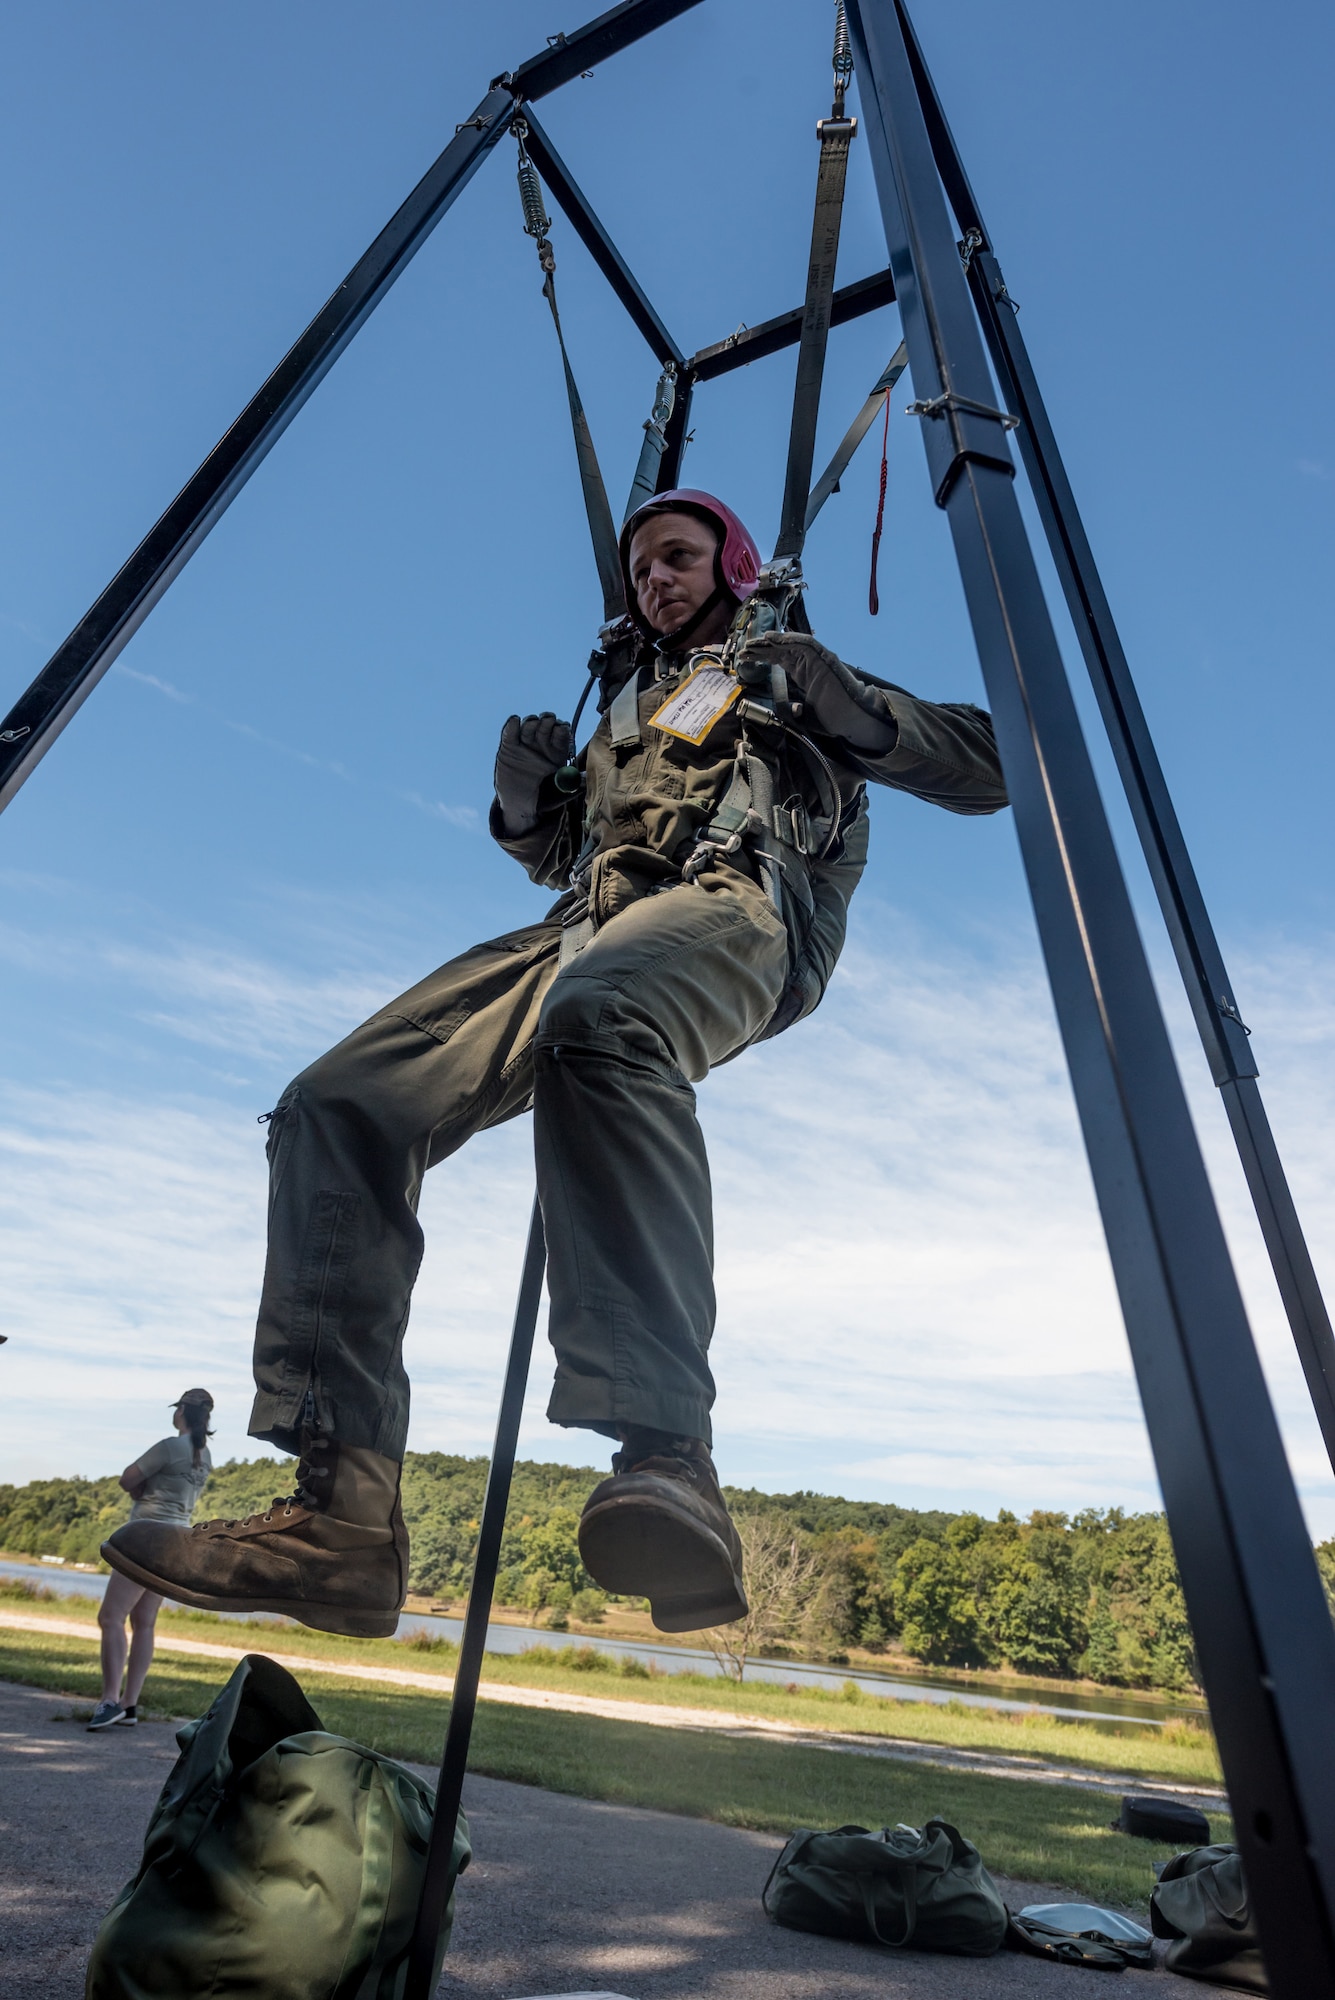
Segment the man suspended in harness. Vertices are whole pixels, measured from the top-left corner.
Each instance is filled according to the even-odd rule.
[[[295,1493],[262,1515],[183,1529],[144,1520],[117,1530],[103,1550],[111,1566],[140,1584],[200,1609],[281,1612],[318,1629],[368,1636],[392,1634],[406,1592],[409,1548],[398,1499],[410,1399],[401,1348],[423,1241],[415,1210],[424,1173],[475,1134],[533,1108],[538,1189],[546,1232],[555,1372],[548,1419],[615,1439],[612,1475],[590,1494],[579,1528],[585,1568],[607,1590],[648,1597],[659,1630],[694,1631],[744,1614],[741,1551],[711,1460],[713,1228],[709,1174],[692,1088],[715,1065],[791,1025],[819,1003],[844,943],[847,907],[866,863],[868,779],[962,813],[992,813],[1006,802],[989,716],[975,706],[926,702],[849,667],[804,632],[751,632],[760,564],[755,542],[730,509],[706,493],[676,490],[637,509],[619,538],[631,625],[606,647],[598,727],[572,773],[573,733],[550,713],[504,724],[491,831],[539,885],[565,891],[545,920],[469,950],[383,1009],[287,1087],[269,1124],[270,1240],[256,1342],[252,1435],[299,1455]]]

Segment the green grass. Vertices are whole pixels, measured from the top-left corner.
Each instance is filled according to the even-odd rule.
[[[1112,1800],[1057,1786],[839,1756],[805,1746],[723,1738],[580,1715],[529,1711],[484,1702],[477,1712],[471,1764],[480,1773],[583,1797],[641,1806],[782,1834],[800,1825],[920,1823],[937,1813],[961,1828],[997,1872],[1076,1891],[1097,1901],[1143,1907],[1153,1884],[1152,1865],[1173,1850],[1110,1832]],[[303,1686],[329,1729],[398,1757],[431,1765],[439,1759],[449,1704],[435,1695],[402,1689],[377,1690],[318,1673],[302,1675]],[[100,1689],[95,1660],[82,1639],[0,1630],[0,1678],[39,1686],[91,1704]],[[151,1674],[143,1708],[149,1713],[179,1717],[202,1713],[226,1676],[223,1663],[160,1656]],[[1229,1822],[1212,1815],[1213,1837],[1229,1839]]]
[[[1123,1771],[1189,1785],[1222,1782],[1214,1741],[1207,1731],[1185,1722],[1163,1727],[1127,1727],[1112,1733],[1082,1722],[964,1705],[892,1700],[861,1692],[850,1682],[842,1692],[755,1681],[738,1684],[692,1672],[665,1673],[588,1648],[536,1648],[519,1655],[487,1654],[483,1674],[488,1681],[780,1720],[812,1728],[898,1737],[922,1743],[1059,1760],[1080,1769]],[[320,1659],[451,1673],[458,1649],[443,1639],[357,1641],[304,1630],[217,1618],[183,1610],[163,1610],[158,1629],[214,1642]],[[41,1614],[92,1619],[97,1600],[34,1594],[32,1585],[0,1583],[0,1599],[19,1601]]]

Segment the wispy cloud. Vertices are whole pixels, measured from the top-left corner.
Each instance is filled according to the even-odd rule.
[[[119,675],[154,689],[173,702],[185,705],[194,705],[195,698],[156,676],[132,668],[121,662],[117,662],[114,669]]]
[[[116,1470],[137,1452],[188,1379],[210,1386],[218,1402],[216,1453],[252,1453],[244,1431],[250,1402],[249,1353],[264,1253],[266,1174],[263,1133],[250,1113],[207,1100],[164,1105],[97,1094],[11,1088],[0,1097],[0,1260],[5,1271],[5,1382],[0,1479],[20,1479],[43,1472]],[[516,1130],[482,1141],[467,1165],[432,1187],[427,1207],[432,1246],[414,1310],[412,1345],[422,1390],[417,1441],[487,1449],[530,1195],[524,1132]],[[535,1436],[540,1428],[541,1383],[535,1382]]]
[[[0,924],[0,959],[54,979],[120,982],[127,995],[132,1018],[195,1045],[245,1055],[251,1062],[310,1057],[311,1051],[342,1036],[386,1000],[394,985],[379,967],[339,967],[316,977],[208,939],[133,943],[101,931],[31,931]]]
[[[52,643],[42,631],[30,621],[14,617],[10,614],[0,613],[0,624],[17,633],[33,645],[47,652],[52,651]]]
[[[1045,983],[1027,951],[996,950],[989,960],[929,948],[887,915],[888,948],[850,951],[822,1010],[801,1028],[718,1072],[699,1092],[715,1175],[720,1313],[715,1349],[720,1463],[730,1479],[952,1506],[1158,1504],[1142,1419]],[[0,1175],[9,1192],[0,1243],[9,1308],[4,1476],[123,1463],[181,1374],[216,1386],[225,1449],[244,1451],[250,1332],[263,1255],[263,1138],[250,1113],[200,1099],[151,1102],[30,1087],[7,1094]],[[429,1176],[421,1210],[429,1244],[409,1333],[416,1446],[488,1450],[532,1185],[527,1126],[519,1122],[483,1138]],[[1268,1064],[1267,1095],[1317,1256],[1328,1270],[1335,1250],[1329,1133],[1335,1120],[1335,1037],[1328,1000],[1335,953],[1311,950],[1236,969]],[[201,945],[151,965],[180,1003],[163,1012],[178,1034],[199,1014],[221,1047],[283,1037],[299,1011],[303,1035],[342,1032],[364,1003],[370,979],[312,987],[287,971]],[[1335,1532],[1335,1498],[1224,1123],[1207,1084],[1195,1086],[1199,1121],[1311,1520],[1320,1533]],[[548,1369],[539,1350],[522,1448],[567,1461],[601,1457],[599,1441],[542,1423]]]
[[[478,825],[480,817],[476,809],[468,806],[452,805],[426,799],[417,792],[408,791],[397,794],[402,799],[430,817],[435,818],[462,829],[472,829]]]
[[[365,783],[339,761],[321,757],[301,748],[290,745],[260,730],[250,723],[231,718],[164,679],[117,662],[113,670],[124,677],[154,690],[176,704],[195,708],[211,721],[268,751],[353,785]],[[471,830],[479,824],[479,814],[474,807],[428,800],[419,793],[392,788],[373,787],[427,815],[462,830]]]

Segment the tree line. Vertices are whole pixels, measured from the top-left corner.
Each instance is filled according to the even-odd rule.
[[[995,1519],[798,1492],[784,1496],[728,1487],[727,1498],[766,1577],[765,1605],[746,1643],[835,1655],[856,1648],[899,1651],[925,1664],[1089,1679],[1126,1689],[1190,1690],[1198,1683],[1192,1641],[1166,1523],[1162,1514],[1089,1509],[1073,1516],[1037,1511],[1024,1520],[1003,1509]],[[497,1587],[498,1602],[544,1614],[547,1622],[596,1621],[607,1600],[581,1567],[576,1537],[579,1509],[601,1472],[522,1460],[516,1466]],[[467,1591],[487,1472],[487,1460],[431,1452],[407,1454],[402,1505],[412,1538],[412,1590],[446,1600]],[[67,1478],[0,1487],[0,1549],[95,1563],[99,1544],[128,1515],[130,1502],[114,1480]],[[290,1483],[291,1462],[231,1461],[213,1471],[196,1518],[259,1512]],[[1318,1563],[1335,1607],[1334,1539],[1317,1548]]]

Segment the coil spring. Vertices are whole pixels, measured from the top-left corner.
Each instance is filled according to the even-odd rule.
[[[551,226],[551,218],[546,214],[540,181],[536,169],[525,148],[524,141],[526,129],[521,129],[517,123],[515,128],[519,146],[518,182],[523,210],[525,232],[538,241],[543,240]]]
[[[845,4],[845,0],[836,0],[836,17],[833,56],[833,71],[836,96],[841,101],[853,73],[853,57]]]
[[[536,169],[531,160],[526,158],[521,161],[518,171],[518,179],[524,215],[525,232],[536,239],[544,238],[550,226],[550,219],[545,212],[541,188]]]

